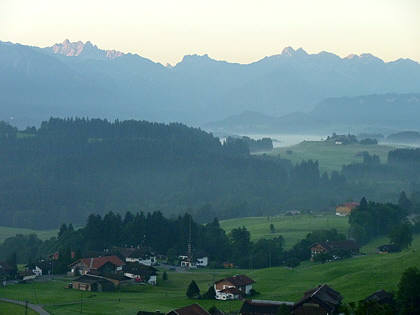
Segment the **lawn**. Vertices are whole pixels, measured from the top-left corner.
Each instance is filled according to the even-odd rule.
[[[362,157],[357,154],[366,150],[370,154],[375,154],[379,156],[382,163],[386,163],[388,152],[396,148],[395,146],[387,145],[364,145],[358,144],[338,145],[321,141],[305,141],[293,146],[277,148],[268,154],[279,156],[282,158],[288,159],[295,163],[310,159],[319,161],[320,168],[321,172],[327,171],[340,170],[343,165],[362,161]]]
[[[234,228],[244,226],[250,231],[252,240],[256,240],[262,238],[271,238],[280,235],[282,235],[285,240],[285,247],[288,248],[292,247],[296,242],[304,238],[310,232],[314,230],[327,229],[335,228],[340,232],[346,234],[349,227],[348,221],[348,217],[341,217],[331,214],[326,215],[304,215],[290,216],[282,215],[270,217],[252,217],[224,220],[220,222],[222,228],[228,233]],[[270,224],[273,224],[275,228],[275,233],[270,233]]]
[[[186,298],[185,293],[188,283],[192,280],[196,280],[203,293],[217,279],[230,275],[244,272],[256,281],[254,288],[261,293],[257,299],[267,299],[293,301],[299,299],[304,291],[321,283],[327,283],[342,294],[345,302],[357,301],[380,289],[396,290],[398,282],[402,273],[406,268],[420,265],[420,236],[416,236],[411,249],[396,254],[377,254],[371,249],[378,244],[382,244],[386,239],[375,240],[362,249],[370,254],[340,261],[321,264],[307,262],[296,268],[292,269],[283,267],[255,270],[211,270],[205,269],[197,271],[183,273],[169,272],[167,281],[161,281],[157,287],[137,285],[124,288],[120,291],[107,293],[90,292],[83,292],[65,288],[69,280],[63,279],[58,279],[51,282],[40,282],[25,284],[11,285],[5,288],[0,288],[0,296],[28,301],[43,304],[47,310],[54,314],[72,314],[79,313],[82,299],[82,312],[88,314],[134,314],[139,310],[154,311],[158,310],[166,312],[174,308],[183,306],[196,302],[207,308],[214,305],[225,311],[236,310],[240,308],[241,302],[235,301],[226,302],[222,301],[192,300]]]
[[[17,228],[0,226],[0,243],[4,241],[6,239],[10,237],[12,237],[18,234],[28,235],[29,234],[36,234],[41,240],[45,240],[50,238],[54,236],[57,236],[58,230],[36,230],[21,228]]]
[[[25,313],[25,307],[23,306],[18,305],[10,303],[0,301],[0,314],[7,314],[20,315],[24,315]],[[26,314],[30,315],[34,315],[39,314],[28,308],[27,312]]]

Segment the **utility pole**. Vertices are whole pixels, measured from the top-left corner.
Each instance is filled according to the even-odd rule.
[[[80,304],[80,313],[84,312],[82,310],[82,294],[83,294],[81,291]]]
[[[25,301],[25,315],[27,315],[28,311],[28,301]]]

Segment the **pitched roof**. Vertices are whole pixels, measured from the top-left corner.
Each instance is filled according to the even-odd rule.
[[[209,312],[202,308],[200,305],[196,304],[194,304],[181,308],[176,309],[168,313],[169,314],[173,313],[179,315],[209,315]]]
[[[95,257],[87,258],[82,258],[71,264],[71,266],[76,264],[80,262],[84,264],[87,268],[92,269],[98,269],[100,268],[108,262],[114,264],[114,265],[119,267],[123,265],[124,265],[124,263],[121,259],[114,255],[112,256]]]
[[[316,302],[320,305],[329,310],[332,311],[341,303],[342,297],[339,292],[334,290],[327,285],[324,284],[310,290],[306,291],[302,299],[295,303],[294,308],[296,308],[304,304],[308,301],[312,300],[312,302]]]
[[[327,250],[359,250],[360,246],[353,240],[342,240],[340,241],[328,241],[324,242],[316,243],[311,246],[311,248],[317,245],[318,244],[325,248]]]
[[[244,286],[255,283],[255,281],[245,275],[236,275],[234,276],[222,279],[216,282],[217,283],[224,281],[227,281],[231,283],[236,286]]]
[[[266,300],[246,300],[243,304],[240,311],[241,314],[277,314],[280,306],[285,305],[291,307],[292,307],[294,303],[292,302],[286,302]]]
[[[366,298],[365,301],[374,301],[380,303],[391,303],[393,300],[393,294],[382,289],[382,290],[377,291],[371,295]]]

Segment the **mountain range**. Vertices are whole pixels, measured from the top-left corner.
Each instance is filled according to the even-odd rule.
[[[281,54],[270,56],[249,64],[232,63],[213,59],[206,55],[187,55],[175,66],[165,66],[136,54],[124,53],[114,50],[102,50],[90,42],[71,42],[66,39],[63,43],[43,48],[5,42],[0,42],[0,120],[5,120],[19,126],[36,125],[51,116],[83,116],[126,119],[131,118],[166,122],[178,121],[197,126],[245,112],[257,112],[264,116],[280,117],[289,121],[307,119],[308,113],[322,125],[326,114],[321,114],[323,105],[338,99],[351,99],[361,95],[415,93],[420,93],[420,64],[410,59],[401,59],[388,63],[370,54],[353,55],[343,58],[328,52],[309,54],[302,49],[285,48]],[[350,106],[346,112],[353,112]]]
[[[277,117],[269,116],[258,112],[246,111],[239,114],[230,116],[222,120],[203,124],[205,129],[221,134],[237,133],[242,134],[261,134],[280,133],[307,134],[312,133],[325,135],[334,132],[346,133],[351,132],[379,132],[387,134],[400,130],[420,130],[420,93],[410,93],[402,94],[390,93],[388,94],[370,95],[351,97],[341,97],[327,98],[315,105],[314,109],[306,113],[296,112]]]

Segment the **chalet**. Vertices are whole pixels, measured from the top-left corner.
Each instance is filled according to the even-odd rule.
[[[276,315],[280,313],[281,308],[285,308],[291,311],[294,304],[293,302],[285,302],[265,300],[245,300],[242,305],[240,311],[240,315]]]
[[[317,314],[322,315],[330,315],[335,313],[340,305],[342,300],[340,293],[332,289],[328,285],[324,284],[305,292],[303,297],[297,302],[293,305],[292,310],[292,314],[297,315]]]
[[[394,303],[394,295],[391,293],[384,290],[379,290],[374,293],[366,298],[364,301],[365,302],[375,302],[380,304],[384,304],[393,305]]]
[[[348,202],[350,203],[345,203],[336,207],[336,215],[339,216],[348,216],[355,208],[359,206],[359,203],[353,202]]]
[[[352,255],[359,253],[360,246],[353,240],[344,240],[340,241],[331,241],[316,243],[313,244],[310,249],[311,251],[311,259],[313,260],[316,255],[323,253],[328,253],[333,255],[336,254],[336,256],[340,252],[346,252]]]
[[[232,296],[238,298],[251,294],[252,286],[255,281],[245,275],[234,275],[236,276],[229,277],[215,282],[214,287],[216,294],[216,299],[223,300],[230,299]],[[230,288],[233,288],[237,290],[231,290],[223,291]]]
[[[78,274],[84,275],[92,271],[95,271],[105,273],[111,273],[122,270],[124,263],[120,258],[114,255],[114,256],[93,257],[89,258],[82,258],[76,261],[70,265],[72,274]]]
[[[95,276],[91,275],[82,275],[82,276],[72,281],[69,287],[75,289],[85,291],[96,291],[100,292],[105,291],[112,291],[115,289],[115,285],[109,280],[102,277]]]
[[[203,309],[200,305],[196,304],[193,304],[182,308],[179,308],[171,311],[166,315],[210,315],[210,314],[207,310]]]
[[[400,252],[401,250],[399,246],[395,244],[384,244],[386,245],[382,245],[377,248],[379,253],[385,254],[383,253],[389,253]]]
[[[137,282],[143,282],[155,285],[157,284],[157,269],[151,266],[147,266],[139,263],[137,262],[130,262],[123,266],[123,270],[124,276],[129,277],[127,278],[133,279]]]

